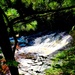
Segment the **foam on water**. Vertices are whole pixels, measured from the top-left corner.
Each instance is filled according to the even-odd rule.
[[[18,68],[19,72],[19,74],[30,75],[45,75],[44,72],[45,68],[46,69],[51,67],[46,64],[50,64],[50,59],[48,58],[44,59],[43,57],[45,56],[46,57],[50,57],[46,55],[49,55],[58,50],[64,47],[69,43],[71,42],[72,38],[70,35],[66,34],[64,33],[66,32],[62,32],[57,34],[55,33],[50,34],[52,33],[49,34],[49,33],[45,35],[35,38],[34,39],[34,40],[29,41],[32,42],[32,45],[30,46],[23,47],[17,51],[16,49],[15,53],[15,57],[17,57],[18,55],[19,59],[18,57],[17,60],[20,64],[19,65],[20,68]],[[19,57],[19,54],[20,54],[24,53],[22,54],[26,53],[24,54],[28,53],[29,53],[29,52],[33,54],[36,54],[35,57],[36,55],[36,58],[34,62],[33,59],[27,59]],[[35,71],[41,72],[41,74],[39,74]],[[29,39],[33,38],[31,37],[32,38],[27,38]],[[41,55],[42,57],[40,60]]]
[[[73,39],[72,38],[70,35],[66,34],[64,33],[66,32],[62,32],[57,34],[55,33],[44,35],[40,37],[38,37],[33,40],[34,44],[31,46],[23,47],[18,51],[19,55],[21,53],[28,53],[28,52],[32,53],[36,53],[43,56],[46,56],[54,52],[55,51],[60,49],[64,47],[69,43],[71,43],[69,42]],[[17,52],[16,51],[16,53],[17,53]]]

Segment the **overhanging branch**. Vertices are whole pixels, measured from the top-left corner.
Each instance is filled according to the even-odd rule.
[[[41,14],[53,12],[59,12],[64,10],[68,10],[74,8],[75,8],[75,6],[71,6],[67,7],[55,9],[51,9],[46,11],[34,11],[33,13],[26,15],[22,16],[24,17],[35,16],[38,14]],[[15,23],[23,21],[23,18],[22,17],[18,17],[13,19],[9,22],[13,25]]]

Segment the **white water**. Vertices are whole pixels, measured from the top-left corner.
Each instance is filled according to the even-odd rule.
[[[15,59],[20,63],[18,67],[19,73],[19,74],[30,75],[44,75],[43,71],[49,67],[49,68],[51,67],[46,65],[51,63],[49,62],[51,61],[47,61],[50,60],[51,59],[47,58],[48,60],[45,60],[42,58],[42,61],[37,60],[39,59],[39,56],[44,56],[49,57],[46,55],[49,55],[56,51],[60,49],[63,49],[65,47],[71,42],[72,38],[69,34],[65,34],[65,32],[60,32],[62,33],[49,33],[39,37],[32,37],[31,36],[27,39],[31,39],[32,38],[32,40],[28,43],[32,45],[30,46],[23,47],[17,51],[16,49],[15,53],[15,57],[18,57],[20,58]],[[19,57],[19,55],[20,54],[22,53],[26,53],[24,54],[28,53],[37,54],[38,55],[35,61],[34,60],[34,63],[32,59],[27,59],[23,58]],[[40,71],[39,72],[41,71],[41,74],[36,73],[36,71]],[[39,34],[37,35],[39,36]],[[44,64],[43,62],[44,61]]]
[[[42,61],[38,60],[41,59],[39,57],[41,56],[50,57],[46,55],[49,55],[56,51],[60,49],[64,49],[62,48],[64,47],[70,43],[72,39],[72,37],[70,35],[66,34],[64,33],[66,32],[62,32],[57,34],[55,33],[49,34],[51,33],[35,38],[35,36],[33,41],[32,39],[29,43],[33,45],[31,46],[29,46],[23,47],[17,51],[16,49],[15,56],[17,57],[18,55],[19,59],[18,57],[17,60],[20,64],[19,65],[20,68],[18,68],[19,72],[19,74],[30,75],[45,75],[44,72],[44,70],[48,68],[49,67],[50,69],[50,66],[47,66],[47,64],[50,64],[50,59],[49,58],[43,59],[42,57]],[[19,53],[20,55],[22,53],[26,53],[24,54],[29,53],[35,54],[34,53],[38,55],[35,61],[34,61],[31,59],[27,59],[19,57]],[[40,74],[36,72],[37,71],[42,72]],[[33,38],[32,36],[31,38]],[[29,37],[28,39],[30,39]]]
[[[21,53],[30,53],[28,52],[32,53],[36,53],[43,56],[46,56],[54,52],[55,51],[60,49],[64,47],[69,43],[71,43],[69,42],[73,39],[72,38],[70,35],[66,34],[64,33],[66,32],[63,32],[56,34],[57,33],[47,34],[40,37],[34,38],[34,40],[30,42],[34,42],[35,43],[31,46],[23,47],[18,51],[19,55]],[[17,54],[17,51],[16,52]]]

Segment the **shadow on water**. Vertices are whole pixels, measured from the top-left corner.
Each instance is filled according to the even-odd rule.
[[[68,33],[64,32],[57,31],[55,32],[53,31],[49,32],[45,31],[43,32],[39,32],[39,33],[27,36],[21,36],[17,38],[19,46],[22,47],[24,47],[36,45],[40,44],[44,42],[44,43],[48,43],[49,41],[49,43],[53,41],[56,41],[58,38],[59,40],[63,38],[62,37]],[[14,43],[14,39],[15,38],[11,37],[9,39],[11,43]],[[62,35],[62,33],[63,33],[63,34]]]
[[[38,24],[37,27],[36,31],[29,30],[31,31],[27,32],[26,31],[22,33],[21,31],[20,33],[20,37],[17,38],[18,41],[20,46],[22,47],[27,46],[31,46],[35,44],[34,40],[37,39],[37,42],[41,41],[40,42],[41,44],[43,40],[46,40],[48,34],[49,35],[53,33],[54,33],[53,37],[50,38],[52,38],[57,36],[57,34],[58,36],[60,32],[64,32],[65,30],[65,32],[69,32],[74,24],[75,24],[75,19],[74,21],[75,17],[72,12],[72,11],[68,12],[67,13],[65,12],[57,12],[52,15],[51,16],[51,20],[48,21],[46,16],[46,19],[45,17],[43,18],[37,17],[35,18]],[[14,39],[13,38],[9,38],[11,42],[14,42]],[[63,33],[65,34],[67,33]],[[45,35],[47,36],[44,36]],[[43,36],[45,37],[42,37]]]

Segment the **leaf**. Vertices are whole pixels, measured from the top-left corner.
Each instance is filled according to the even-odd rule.
[[[60,64],[57,64],[53,67],[56,68],[61,68]]]
[[[13,62],[13,66],[17,67],[19,63],[20,62],[14,61]]]
[[[19,62],[13,60],[9,60],[9,62],[8,60],[6,64],[9,66],[16,66],[14,67],[18,66]]]

